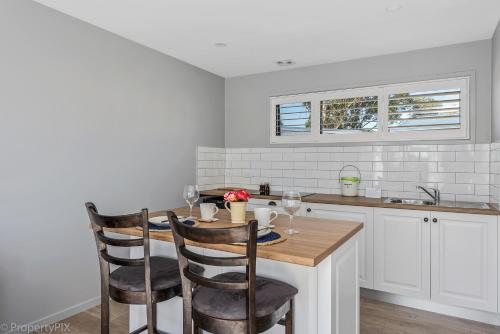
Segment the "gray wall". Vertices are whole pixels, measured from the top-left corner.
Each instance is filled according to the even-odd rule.
[[[492,108],[493,112],[492,133],[492,138],[494,142],[500,142],[500,21],[493,37],[493,57],[492,61],[493,65],[492,74]]]
[[[0,5],[0,151],[2,156],[0,173],[0,322],[28,323],[53,314],[98,296],[99,280],[95,245],[90,233],[83,202],[91,200],[105,213],[129,212],[146,207],[155,210],[182,204],[182,186],[195,180],[195,145],[224,146],[224,79],[27,0],[1,0]]]
[[[491,39],[476,42],[362,59],[324,65],[226,79],[226,147],[269,147],[269,96],[365,86],[370,85],[439,78],[459,74],[469,74],[473,76],[472,83],[471,105],[472,121],[471,141],[479,143],[489,143],[491,138],[490,126],[491,118]]]

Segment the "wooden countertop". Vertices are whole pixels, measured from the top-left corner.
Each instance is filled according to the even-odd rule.
[[[301,265],[314,267],[341,246],[363,228],[363,224],[354,222],[303,217],[295,217],[294,226],[300,233],[288,237],[285,241],[277,244],[257,247],[257,257]],[[191,245],[240,254],[245,254],[245,247],[237,245],[206,244],[190,243]],[[202,223],[198,226],[204,228],[215,227],[230,227],[235,225],[230,223],[230,213],[226,210],[222,210],[215,216],[221,220],[213,223]],[[283,235],[283,230],[288,227],[288,216],[280,215],[273,223],[276,231]],[[150,232],[150,238],[158,240],[173,242],[172,232]],[[107,231],[136,236],[142,236],[142,231],[134,228],[124,229],[107,229]],[[178,215],[188,216],[189,208],[178,208],[173,210]],[[165,215],[164,211],[150,213],[150,217]],[[200,213],[198,208],[193,208],[193,215],[199,217]],[[253,213],[247,212],[247,220],[253,219]]]
[[[363,197],[345,197],[340,195],[315,193],[302,197],[302,202],[307,203],[332,204],[358,206],[373,207],[416,210],[427,211],[454,212],[455,213],[480,214],[489,215],[500,215],[500,211],[497,205],[489,203],[490,209],[468,208],[466,207],[469,202],[462,202],[442,201],[438,206],[430,205],[415,205],[403,204],[385,203],[385,198],[376,199]],[[202,195],[221,196],[230,189],[228,188],[220,188],[217,189],[201,191]],[[252,195],[252,198],[276,200],[281,200],[281,196],[264,196],[256,194],[257,195]]]
[[[402,204],[386,203],[384,202],[386,198],[382,198],[378,199],[362,197],[345,197],[340,195],[326,194],[313,194],[304,198],[303,202],[326,204],[333,204],[359,206],[372,207],[419,210],[426,211],[455,212],[453,213],[481,214],[486,215],[500,215],[500,213],[494,205],[490,204],[490,209],[468,208],[462,206],[467,206],[468,202],[462,202],[442,201],[438,206],[430,205],[416,205]]]

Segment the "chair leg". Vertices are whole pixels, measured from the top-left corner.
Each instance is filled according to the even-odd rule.
[[[293,334],[293,300],[294,299],[290,300],[290,307],[288,312],[286,313],[285,318],[285,333],[288,334]]]
[[[193,333],[196,334],[202,334],[201,328],[200,330],[198,326],[195,322],[193,328]]]
[[[101,334],[109,334],[110,330],[110,306],[109,295],[108,291],[103,289],[101,292]]]
[[[148,334],[152,334],[156,333],[156,308],[156,304],[153,304],[150,299],[149,299],[146,304],[146,310],[147,322]]]

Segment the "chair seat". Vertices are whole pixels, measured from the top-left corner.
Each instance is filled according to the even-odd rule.
[[[195,289],[193,293],[192,306],[197,312],[211,317],[228,320],[243,320],[247,318],[246,312],[247,308],[246,299],[246,291],[230,290],[220,290],[200,286]],[[286,283],[277,280],[256,276],[256,317],[258,318],[270,315],[276,311],[295,296],[298,291],[296,288]],[[214,276],[213,279],[229,282],[234,281],[245,281],[245,273],[229,272]]]
[[[152,291],[157,291],[170,289],[181,285],[181,281],[177,259],[173,259],[164,257],[152,256],[150,257],[151,273],[151,281]],[[110,286],[122,290],[136,292],[145,292],[145,277],[144,266],[122,266],[111,273],[109,279]],[[194,264],[190,264],[191,271],[201,274],[203,272],[203,268]]]

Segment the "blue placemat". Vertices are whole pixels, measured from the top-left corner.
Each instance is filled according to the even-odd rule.
[[[272,232],[268,234],[261,237],[257,238],[257,242],[258,244],[267,243],[277,240],[281,238],[281,236],[279,233],[272,231]]]
[[[171,228],[169,224],[161,224],[149,222],[149,230],[152,231],[161,231],[170,230]],[[181,223],[191,226],[195,225],[195,222],[191,220],[187,220]]]

